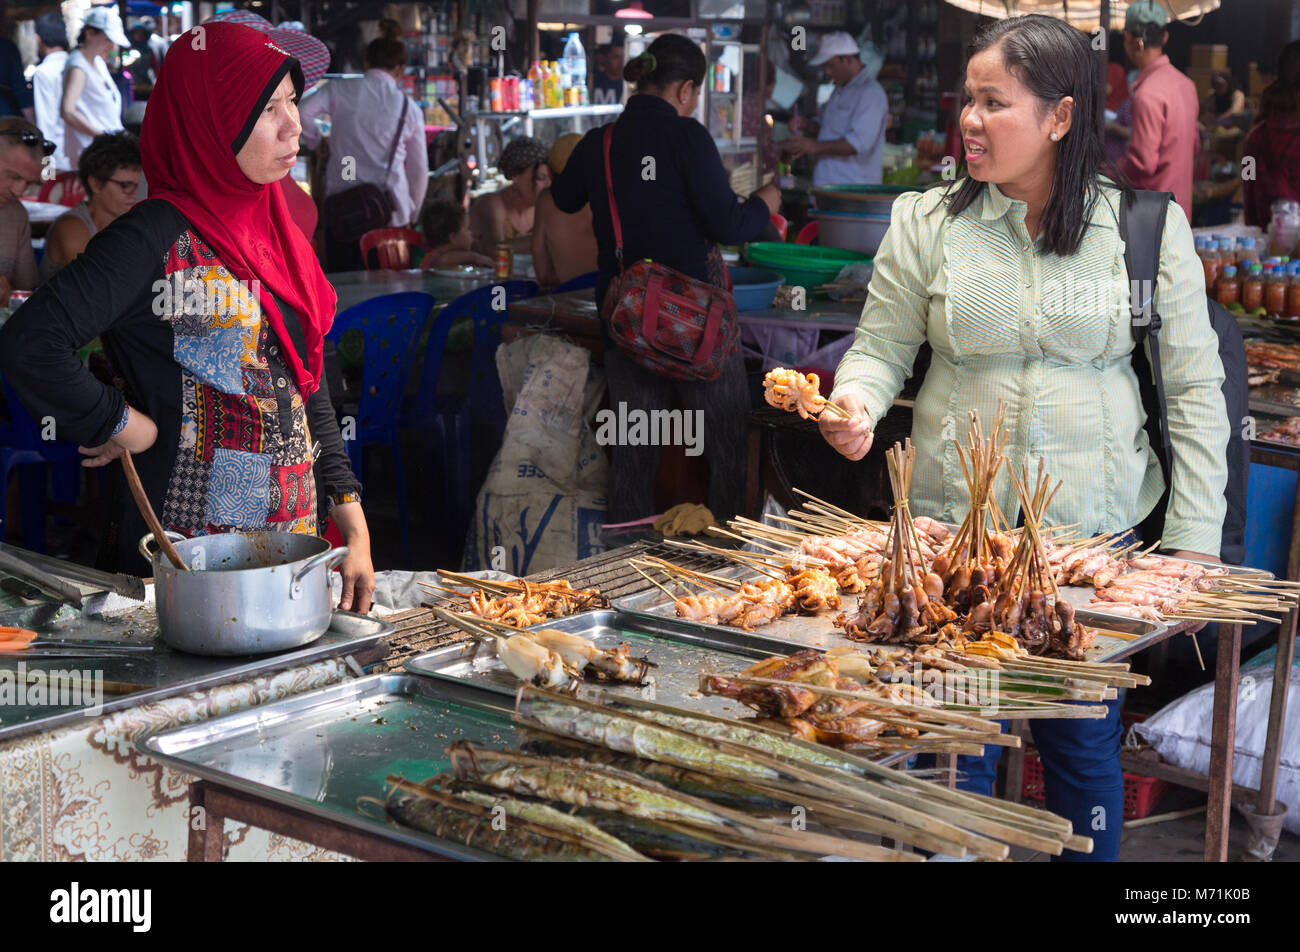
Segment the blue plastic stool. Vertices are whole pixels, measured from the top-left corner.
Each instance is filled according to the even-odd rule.
[[[391,452],[399,509],[400,532],[405,568],[412,568],[412,550],[404,462],[401,450],[398,417],[417,342],[435,305],[435,299],[427,293],[409,292],[382,296],[362,302],[336,316],[328,337],[336,343],[348,330],[357,329],[364,335],[365,349],[361,388],[355,431],[345,443],[355,473],[365,485],[364,448],[376,444],[386,445]]]
[[[539,285],[530,281],[509,281],[475,290],[450,302],[435,318],[424,353],[424,362],[416,395],[399,422],[400,427],[420,430],[433,436],[427,441],[429,469],[439,483],[428,497],[441,505],[443,539],[450,551],[463,545],[473,504],[471,480],[471,424],[488,421],[498,435],[504,430],[505,412],[500,381],[495,365],[495,351],[500,342],[500,327],[506,322],[508,302],[536,295]],[[473,348],[468,392],[463,396],[438,396],[448,335],[457,320],[467,317],[474,321]]]
[[[53,464],[52,496],[57,502],[74,503],[80,490],[82,458],[75,442],[43,439],[41,424],[29,414],[16,393],[6,379],[3,384],[11,421],[0,427],[0,491],[5,492],[5,501],[0,503],[0,510],[7,510],[7,491],[9,478],[17,470],[19,477],[20,504],[22,516],[22,544],[29,551],[44,553],[47,547],[46,527],[47,505],[46,464]],[[40,464],[41,470],[29,469]]]

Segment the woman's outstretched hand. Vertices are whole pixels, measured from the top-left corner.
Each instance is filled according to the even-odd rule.
[[[863,401],[855,395],[845,393],[831,402],[850,413],[848,420],[832,412],[822,411],[819,420],[820,431],[828,443],[837,451],[850,460],[856,461],[862,459],[869,451],[873,443],[871,423],[865,411]]]

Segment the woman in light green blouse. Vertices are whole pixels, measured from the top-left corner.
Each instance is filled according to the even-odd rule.
[[[880,250],[855,341],[838,368],[832,400],[852,414],[844,422],[824,414],[821,427],[827,441],[851,460],[870,450],[873,428],[898,394],[922,342],[929,341],[935,354],[915,406],[912,436],[919,455],[909,498],[913,513],[959,523],[970,502],[953,440],[965,438],[967,410],[977,409],[987,425],[1003,405],[1009,465],[1044,463],[1049,473],[1065,481],[1046,514],[1049,524],[1079,523],[1081,533],[1115,532],[1135,526],[1151,511],[1165,489],[1161,467],[1143,428],[1145,417],[1130,357],[1133,346],[1118,209],[1125,191],[1105,162],[1096,108],[1103,90],[1088,37],[1054,17],[1031,16],[992,22],[971,41],[961,122],[967,176],[945,187],[899,196]],[[1183,554],[1217,558],[1225,509],[1227,421],[1216,337],[1208,320],[1203,274],[1184,212],[1169,203],[1154,308],[1162,316],[1161,354],[1172,448],[1172,485],[1162,544]],[[1046,775],[1049,806],[1097,842],[1091,860],[1117,856],[1122,804],[1117,703],[1106,721],[1034,721]],[[1020,507],[1004,473],[995,490],[1002,512],[1014,523]],[[991,785],[991,771],[964,757],[963,766],[976,789]]]

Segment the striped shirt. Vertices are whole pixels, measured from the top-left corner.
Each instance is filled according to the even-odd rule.
[[[1005,454],[1018,473],[1026,461],[1034,472],[1041,457],[1049,474],[1064,481],[1045,514],[1049,524],[1078,524],[1083,533],[1115,532],[1136,525],[1154,508],[1165,487],[1160,465],[1148,442],[1136,377],[1129,360],[1132,348],[1126,271],[1118,228],[1118,191],[1103,188],[1078,251],[1068,258],[1041,251],[1025,229],[1026,203],[1009,199],[992,185],[959,217],[947,215],[943,187],[899,196],[893,206],[890,227],[882,242],[854,343],[837,369],[834,396],[856,392],[873,422],[884,416],[908,375],[919,346],[928,338],[935,355],[915,405],[912,436],[919,455],[909,496],[913,513],[958,523],[970,504],[954,440],[966,441],[968,409],[978,410],[988,434],[1001,400],[1008,439]],[[1171,203],[1167,215],[1154,305],[1162,319],[1161,350],[1173,460],[1173,484],[1161,547],[1218,555],[1225,510],[1226,451],[1230,427],[1221,390],[1224,372],[1208,317],[1202,270],[1184,212]],[[1003,466],[994,493],[1003,515],[1014,523],[1020,508]]]

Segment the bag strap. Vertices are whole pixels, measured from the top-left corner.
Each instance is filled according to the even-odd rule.
[[[1171,468],[1171,447],[1168,423],[1168,411],[1158,339],[1162,323],[1154,303],[1163,233],[1168,204],[1173,193],[1137,190],[1131,202],[1121,199],[1119,217],[1120,234],[1124,244],[1124,257],[1130,285],[1131,326],[1134,343],[1134,363],[1153,447],[1160,461],[1168,489]],[[1144,338],[1148,346],[1149,361],[1141,346]]]
[[[623,266],[623,241],[620,217],[617,208],[612,180],[611,160],[610,155],[614,122],[605,127],[603,135],[603,151],[608,201],[615,238],[615,256],[622,272]]]
[[[400,139],[405,117],[410,101],[402,92],[403,105],[388,153],[386,168],[386,175],[391,170],[396,148]]]

